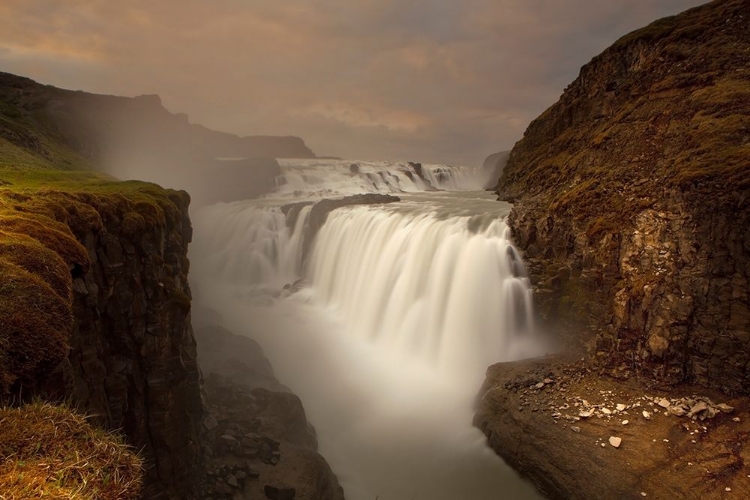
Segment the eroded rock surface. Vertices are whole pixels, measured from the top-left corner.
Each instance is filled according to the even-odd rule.
[[[697,383],[729,392],[748,394],[750,383],[750,144],[750,4],[742,0],[718,0],[671,18],[666,18],[626,36],[582,68],[580,75],[565,91],[560,100],[530,124],[522,140],[515,144],[497,189],[501,198],[517,203],[509,219],[515,243],[522,249],[539,293],[541,311],[556,331],[565,326],[572,333],[564,342],[591,349],[601,370],[618,377],[637,375],[661,381]],[[579,333],[594,330],[593,340]]]
[[[200,364],[206,377],[204,388],[206,396],[207,411],[203,425],[203,437],[206,473],[202,481],[201,498],[249,499],[343,500],[343,492],[328,464],[317,452],[317,441],[314,430],[308,422],[300,399],[277,381],[260,345],[252,339],[236,335],[217,325],[196,326]]]
[[[668,392],[631,381],[624,382],[601,377],[586,368],[586,363],[551,357],[537,360],[498,364],[491,367],[478,399],[478,410],[474,422],[488,437],[490,446],[513,467],[530,480],[550,499],[622,498],[691,499],[726,498],[726,487],[740,498],[750,495],[750,482],[745,464],[750,457],[748,403],[743,397],[725,400],[723,396],[700,387],[685,387]],[[690,402],[696,410],[694,415],[677,415],[668,409]],[[717,411],[709,418],[707,401],[723,401],[714,405]]]

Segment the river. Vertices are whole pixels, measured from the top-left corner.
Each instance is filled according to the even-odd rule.
[[[285,160],[276,192],[262,198],[204,207],[194,215],[195,241],[191,250],[191,279],[200,292],[199,301],[222,314],[226,328],[260,341],[280,380],[298,394],[318,435],[320,450],[338,477],[348,500],[446,500],[537,499],[539,495],[487,447],[483,433],[471,426],[473,400],[489,364],[538,355],[544,348],[534,329],[530,285],[521,259],[511,243],[504,220],[511,207],[480,189],[483,173],[475,169],[425,164],[420,175],[408,164],[325,160]],[[343,207],[331,212],[306,252],[304,238],[309,206],[288,217],[281,208],[289,203],[339,197],[359,193],[394,193],[402,200],[392,204]]]

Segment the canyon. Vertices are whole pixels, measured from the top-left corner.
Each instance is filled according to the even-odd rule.
[[[553,105],[532,122],[513,150],[490,155],[481,168],[409,162],[361,161],[319,158],[297,137],[239,136],[210,130],[166,109],[158,96],[114,97],[62,90],[0,72],[0,413],[5,424],[0,432],[0,482],[15,500],[32,489],[62,497],[83,486],[96,498],[250,498],[330,500],[494,499],[500,491],[515,498],[717,498],[750,496],[747,478],[750,344],[750,5],[745,0],[716,0],[628,34],[591,60]],[[82,455],[96,457],[96,471],[76,460]],[[56,428],[81,429],[60,441]]]

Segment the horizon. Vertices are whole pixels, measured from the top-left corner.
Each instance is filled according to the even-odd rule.
[[[246,5],[226,0],[206,6],[198,2],[152,5],[140,1],[124,6],[88,0],[52,7],[45,3],[11,0],[0,7],[0,69],[57,87],[101,94],[129,96],[158,93],[169,112],[188,114],[190,122],[237,135],[299,136],[318,155],[352,159],[478,165],[491,153],[511,149],[531,121],[557,100],[566,86],[576,78],[581,67],[622,36],[655,20],[704,3],[698,0],[621,0],[593,6],[585,0],[519,2],[479,0],[455,5],[447,1],[375,2],[341,5],[329,0],[279,5],[269,0],[258,0]]]

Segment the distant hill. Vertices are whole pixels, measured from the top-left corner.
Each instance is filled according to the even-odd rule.
[[[168,112],[157,95],[146,95],[133,98],[94,94],[78,91],[71,91],[37,83],[27,78],[0,72],[0,159],[3,163],[73,169],[83,166],[107,172],[120,178],[148,180],[170,187],[186,189],[201,199],[223,198],[221,193],[207,193],[206,184],[218,179],[220,185],[231,185],[224,173],[229,165],[235,174],[240,167],[247,169],[242,173],[240,186],[233,186],[233,191],[256,195],[273,187],[274,178],[279,172],[274,158],[316,158],[314,154],[299,137],[248,136],[244,137],[212,130],[200,125],[189,123],[187,115]],[[242,162],[216,162],[217,158],[247,158]]]

